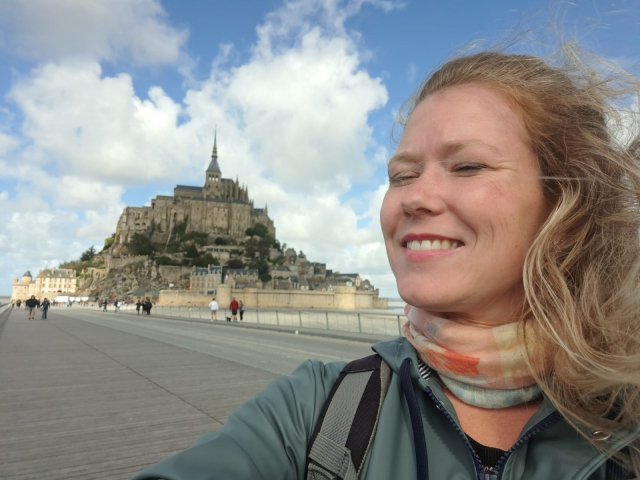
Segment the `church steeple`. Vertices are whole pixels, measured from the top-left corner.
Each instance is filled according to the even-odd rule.
[[[214,134],[214,142],[211,156],[211,160],[206,172],[207,172],[207,179],[211,178],[211,174],[216,174],[217,178],[220,178],[221,172],[220,168],[218,164],[217,143],[217,128]]]
[[[211,156],[211,160],[205,174],[205,184],[202,192],[204,198],[215,198],[219,196],[221,192],[221,171],[218,163],[217,146],[217,128],[214,133],[214,142]]]

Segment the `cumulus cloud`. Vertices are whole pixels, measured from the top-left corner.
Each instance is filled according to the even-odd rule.
[[[182,50],[187,38],[187,32],[171,27],[160,4],[155,0],[30,0],[0,2],[0,24],[4,33],[2,45],[6,50],[25,59],[39,61],[54,61],[74,59],[109,61],[125,60],[140,65],[161,65],[176,64],[183,60]]]
[[[14,86],[9,96],[23,114],[23,136],[36,147],[44,161],[56,163],[61,170],[73,172],[77,175],[130,183],[136,183],[163,178],[172,178],[194,164],[195,152],[202,154],[191,125],[180,125],[181,106],[166,95],[160,87],[152,87],[144,99],[135,94],[131,78],[127,73],[112,77],[104,76],[98,63],[49,63],[39,67]]]

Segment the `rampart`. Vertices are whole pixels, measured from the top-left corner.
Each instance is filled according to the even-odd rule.
[[[266,290],[250,288],[240,289],[233,288],[229,285],[222,284],[217,287],[215,296],[220,305],[228,305],[232,297],[242,300],[248,308],[284,308],[307,309],[330,309],[347,310],[384,309],[388,307],[386,298],[379,298],[375,292],[358,291],[354,286],[338,286],[332,291],[282,290]],[[161,306],[200,306],[207,305],[213,295],[185,290],[161,290],[159,296],[157,304]]]

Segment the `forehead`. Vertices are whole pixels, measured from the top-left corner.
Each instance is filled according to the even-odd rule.
[[[529,143],[529,137],[519,113],[507,95],[486,85],[472,83],[445,88],[430,94],[418,103],[409,117],[400,142],[399,149],[405,144],[427,142],[436,140],[453,143],[463,141],[480,141],[497,147],[502,143],[504,147],[510,142]]]

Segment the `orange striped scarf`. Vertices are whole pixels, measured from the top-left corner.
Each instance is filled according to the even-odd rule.
[[[408,321],[403,327],[403,335],[413,345],[421,359],[438,373],[445,386],[463,402],[485,408],[503,408],[523,403],[535,399],[541,395],[541,391],[537,385],[525,360],[521,343],[518,336],[518,324],[511,323],[488,328],[473,326],[434,316],[422,310],[409,306],[406,310]]]

